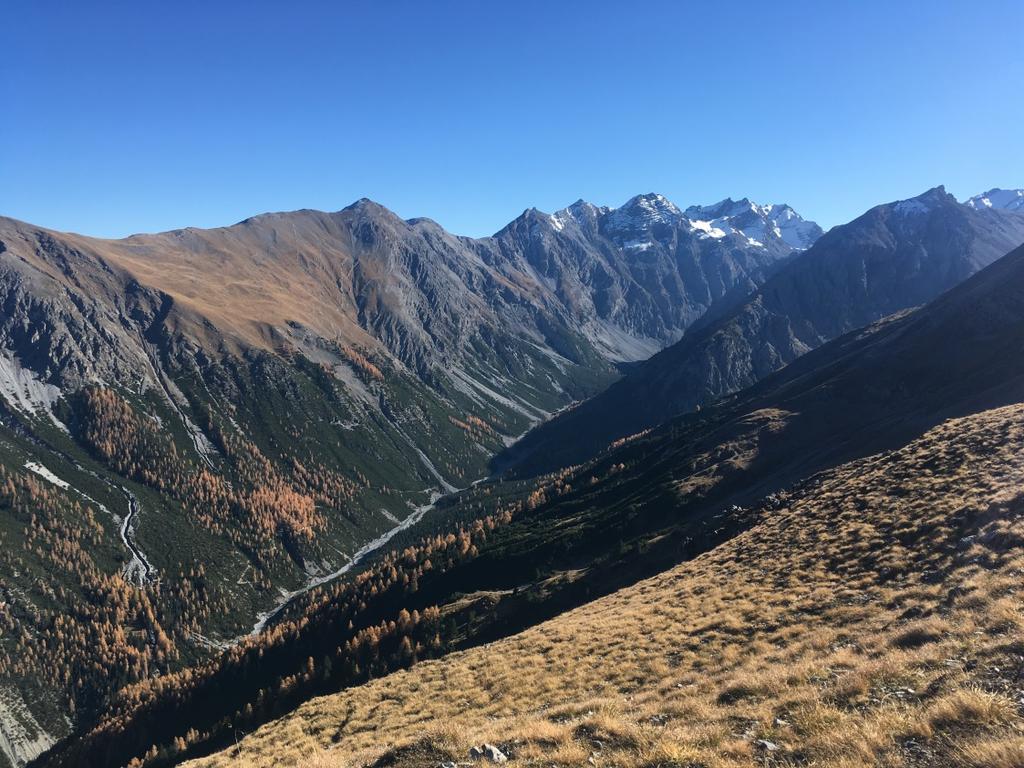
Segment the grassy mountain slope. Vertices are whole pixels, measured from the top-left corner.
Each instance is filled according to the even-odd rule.
[[[1024,535],[1023,459],[1024,407],[1011,406],[943,423],[903,448],[828,470],[738,536],[685,564],[512,637],[309,702],[288,717],[270,724],[219,755],[190,764],[197,768],[372,765],[423,766],[465,759],[471,745],[491,741],[522,765],[679,765],[964,766],[1010,768],[1024,761],[1024,721],[1019,702],[1024,617],[1018,597]]]

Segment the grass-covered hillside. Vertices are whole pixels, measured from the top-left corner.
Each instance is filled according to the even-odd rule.
[[[492,743],[519,765],[718,766],[958,766],[1012,768],[1024,763],[1024,714],[1021,710],[1024,621],[1019,594],[1024,542],[1024,406],[1011,406],[943,423],[901,449],[858,460],[820,474],[748,530],[698,558],[504,640],[414,667],[334,695],[317,698],[217,755],[191,764],[197,768],[378,765],[428,766],[467,760],[471,746]]]

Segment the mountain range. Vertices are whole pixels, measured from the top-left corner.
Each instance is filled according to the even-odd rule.
[[[684,413],[749,386],[825,342],[881,318],[929,301],[1003,255],[1024,240],[1024,217],[1013,202],[1016,198],[988,193],[960,204],[940,186],[912,199],[877,206],[849,223],[834,228],[792,259],[748,297],[721,314],[711,311],[678,342],[652,357],[602,393],[540,426],[500,458],[497,465],[526,473],[549,470],[585,459],[617,440],[659,424],[669,415]],[[978,204],[984,198],[1004,201],[1002,206]]]
[[[0,720],[11,733],[6,759],[20,764],[69,728],[68,711],[82,723],[95,719],[115,689],[205,658],[264,626],[292,597],[344,573],[431,511],[435,499],[488,475],[488,460],[530,427],[573,401],[594,394],[619,375],[619,364],[639,360],[681,336],[708,309],[740,300],[796,252],[783,236],[796,226],[806,239],[819,231],[786,208],[754,206],[733,229],[723,219],[712,233],[659,195],[640,195],[615,210],[580,203],[552,215],[529,209],[490,239],[457,238],[426,218],[406,221],[367,199],[334,213],[307,211],[256,216],[231,227],[100,240],[0,218],[0,465],[13,484],[0,504],[6,555],[0,558],[0,590],[6,633],[0,641]],[[131,616],[106,608],[124,601]]]
[[[422,659],[491,642],[683,562],[692,568],[745,540],[781,513],[815,498],[816,515],[828,515],[827,471],[842,466],[846,484],[875,463],[895,461],[931,431],[953,420],[1019,403],[1024,385],[1024,250],[1023,246],[928,305],[830,341],[746,391],[699,412],[678,417],[580,467],[562,471],[533,486],[505,486],[462,496],[445,513],[454,536],[430,535],[372,566],[358,582],[311,594],[269,633],[233,650],[202,670],[172,676],[115,698],[108,716],[90,733],[51,754],[41,765],[74,765],[92,761],[121,763],[155,745],[149,760],[154,766],[229,745],[231,732],[280,718],[300,703],[322,693],[351,688]],[[921,575],[894,556],[867,562],[893,590]],[[949,484],[953,498],[936,501],[957,508],[956,480],[964,459],[945,462],[926,451],[922,461]],[[1000,418],[973,440],[975,459],[987,458],[985,440],[999,440]],[[995,488],[1015,493],[1016,468],[1002,475]],[[839,568],[851,564],[837,548],[826,550]],[[916,476],[894,469],[911,495]],[[570,637],[561,637],[556,652],[572,654]],[[1016,424],[1020,417],[1019,407],[1000,416]],[[452,702],[461,692],[448,690],[443,700]],[[914,518],[909,517],[894,526],[906,530]],[[890,522],[897,512],[879,507]],[[903,616],[900,627],[923,614]],[[853,508],[875,504],[867,496]],[[856,515],[848,538],[856,541]]]
[[[906,445],[943,421],[1018,402],[1024,216],[1017,193],[993,190],[961,204],[939,187],[914,198],[882,205],[826,233],[788,207],[740,200],[682,209],[658,194],[637,195],[615,210],[580,201],[550,215],[531,208],[490,238],[459,238],[428,219],[404,220],[367,199],[334,213],[303,211],[259,215],[229,227],[100,240],[0,218],[0,753],[11,765],[168,765],[205,753],[321,694],[356,685],[425,659],[491,642],[707,553],[749,530],[817,473]]]

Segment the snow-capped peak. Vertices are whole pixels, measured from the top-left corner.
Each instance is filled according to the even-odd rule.
[[[608,207],[600,207],[581,199],[574,203],[550,215],[551,225],[560,232],[569,222],[574,221],[579,224],[595,222],[599,216],[609,211]]]
[[[950,202],[955,203],[955,199],[946,192],[944,186],[938,186],[927,191],[916,197],[896,202],[893,208],[897,214],[903,216],[913,216],[926,214],[946,203]]]
[[[666,213],[670,213],[678,215],[680,211],[678,207],[664,196],[656,193],[649,193],[635,196],[628,201],[622,207],[622,209],[638,208],[644,210],[654,211]]]
[[[823,233],[822,229],[816,222],[805,220],[787,204],[773,204],[766,207],[766,213],[769,219],[773,223],[775,232],[783,241],[796,250],[803,250],[809,248]]]
[[[609,227],[613,230],[626,230],[647,229],[653,224],[674,222],[681,217],[682,213],[678,207],[662,195],[653,193],[650,193],[633,197],[620,207],[610,212]]]
[[[748,244],[756,247],[765,245],[769,239],[774,238],[782,241],[791,248],[801,250],[808,248],[823,232],[815,222],[805,220],[789,206],[784,204],[759,205],[744,197],[738,201],[727,198],[713,205],[688,207],[684,214],[690,221],[693,229],[700,232],[699,236],[717,238],[734,233],[746,237]]]
[[[966,205],[977,210],[988,209],[993,209],[1009,211],[1024,211],[1024,189],[1014,189],[1006,190],[998,188],[993,188],[987,192],[970,198],[966,201]]]
[[[685,215],[692,220],[703,220],[708,221],[725,218],[732,218],[749,213],[764,214],[766,209],[771,206],[760,206],[753,203],[748,198],[743,198],[737,201],[729,197],[712,205],[702,206],[695,205],[686,208]]]
[[[599,207],[582,199],[551,214],[544,214],[552,229],[559,232],[571,224],[596,231],[598,226],[626,249],[631,251],[648,250],[668,231],[662,229],[652,232],[652,228],[663,226],[688,228],[699,239],[721,239],[732,235],[742,238],[749,247],[772,247],[783,252],[807,249],[823,232],[815,222],[805,220],[789,206],[784,204],[761,205],[744,198],[737,200],[728,198],[710,206],[692,206],[683,211],[663,195],[654,192],[633,197],[618,208]]]

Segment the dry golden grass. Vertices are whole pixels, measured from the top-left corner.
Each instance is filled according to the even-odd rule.
[[[286,766],[437,765],[446,758],[465,762],[470,745],[492,741],[508,751],[513,764],[553,766],[799,766],[954,766],[1024,767],[1024,639],[1019,591],[1024,564],[1024,407],[1015,406],[945,423],[900,451],[859,461],[825,474],[791,504],[710,553],[515,636],[306,703],[293,714],[258,730],[229,751],[191,763],[192,768]]]
[[[402,318],[411,312],[407,304],[416,294],[414,273],[403,265],[404,248],[421,245],[422,230],[408,227],[394,214],[381,210],[376,216],[377,238],[366,244],[354,235],[346,216],[314,211],[263,214],[239,225],[212,229],[189,229],[110,240],[70,233],[46,232],[70,250],[76,289],[122,302],[125,286],[135,282],[173,298],[174,306],[168,325],[187,332],[191,340],[217,350],[226,345],[278,350],[287,338],[301,348],[304,335],[291,332],[295,322],[324,339],[339,342],[347,359],[373,377],[375,364],[352,359],[354,350],[382,350],[381,342],[358,321],[364,312]],[[19,260],[62,285],[68,282],[67,270],[26,244],[25,232],[34,232],[36,228],[0,218],[5,240],[17,252]],[[487,270],[487,278],[498,280],[507,292],[542,303],[543,291],[533,275],[521,270],[510,269],[501,271]],[[452,273],[449,285],[467,318],[487,310],[486,302]]]

